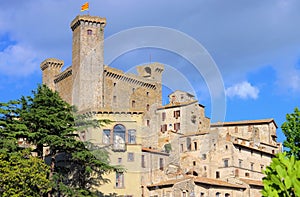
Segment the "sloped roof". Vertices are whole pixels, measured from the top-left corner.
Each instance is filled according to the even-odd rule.
[[[179,182],[190,180],[191,180],[195,183],[217,186],[222,187],[227,187],[239,189],[246,189],[246,187],[242,185],[233,184],[222,180],[209,178],[203,177],[185,177],[185,178],[169,180],[149,185],[146,187],[157,187],[168,186],[168,185],[171,187],[175,184]]]
[[[246,187],[242,185],[240,185],[229,183],[225,181],[217,179],[208,178],[204,177],[196,177],[194,180],[195,183],[199,183],[211,185],[224,187],[228,187],[242,189],[246,189]]]
[[[247,179],[241,178],[239,179],[249,185],[260,186],[264,187],[263,186],[263,184],[262,180]]]
[[[164,181],[157,183],[146,186],[149,187],[154,187],[165,186],[169,185],[172,186],[177,183],[180,182],[189,180],[192,178],[188,178],[184,177],[186,178],[175,179]]]
[[[168,156],[169,154],[165,152],[160,151],[156,149],[146,148],[147,147],[142,147],[142,151],[147,152],[155,153],[156,154],[160,154]]]
[[[199,102],[196,100],[191,100],[193,101],[182,102],[178,102],[170,103],[166,105],[159,107],[158,106],[158,110],[162,109],[173,108],[178,107],[185,106]]]
[[[230,122],[221,122],[211,123],[211,127],[228,126],[241,125],[258,124],[271,123],[272,121],[275,125],[277,129],[278,127],[276,123],[273,118],[269,118],[271,119],[267,119],[251,120],[234,121]]]

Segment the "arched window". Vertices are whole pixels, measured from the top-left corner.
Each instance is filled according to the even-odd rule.
[[[230,197],[230,195],[231,194],[227,193],[226,192],[225,197]]]
[[[113,145],[113,149],[117,151],[125,151],[125,137],[126,129],[123,125],[119,124],[118,124],[114,127],[113,132],[113,138],[114,142]]]
[[[87,35],[92,35],[92,30],[90,29],[87,30]]]
[[[220,194],[222,193],[218,192],[216,193],[216,197],[220,197]]]

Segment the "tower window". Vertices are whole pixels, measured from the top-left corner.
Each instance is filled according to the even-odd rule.
[[[92,30],[90,29],[87,30],[87,35],[92,35]]]
[[[133,99],[132,104],[132,108],[135,108],[135,103],[136,103]]]
[[[150,107],[150,105],[148,103],[146,106],[147,111],[149,111]]]

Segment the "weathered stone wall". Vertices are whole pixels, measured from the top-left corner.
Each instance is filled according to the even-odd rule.
[[[54,80],[55,86],[55,90],[58,91],[62,99],[70,104],[72,104],[73,86],[72,69],[72,67],[69,67],[64,71],[56,76]]]
[[[106,24],[106,20],[107,19],[103,18],[85,15],[81,16],[77,16],[71,23],[71,28],[73,32],[72,53],[72,65],[73,87],[73,94],[72,103],[77,107],[79,111],[86,110],[95,110],[102,106],[102,102],[103,70],[103,66],[104,62],[103,57],[104,56],[103,52],[104,32],[104,28]]]
[[[42,83],[48,86],[51,90],[55,90],[55,84],[54,82],[55,76],[59,74],[64,63],[62,60],[60,60],[53,58],[48,58],[41,63],[40,67],[42,71]]]

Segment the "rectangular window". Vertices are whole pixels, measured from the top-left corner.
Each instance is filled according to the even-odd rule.
[[[128,154],[128,162],[133,162],[134,160],[134,153],[130,152]]]
[[[146,126],[150,127],[150,120],[146,120]]]
[[[180,110],[176,110],[175,112],[174,110],[174,116],[177,120],[178,117],[180,117]]]
[[[118,158],[118,163],[121,164],[122,162],[122,158]]]
[[[128,143],[131,144],[136,144],[136,130],[132,129],[129,129],[128,132]]]
[[[163,132],[167,131],[167,124],[163,124],[165,125],[161,125],[161,131]]]
[[[224,159],[224,167],[228,167],[229,165],[228,159]]]
[[[174,123],[174,130],[176,131],[180,130],[180,123]]]
[[[220,172],[218,171],[216,171],[216,178],[220,178]]]
[[[165,121],[166,117],[166,112],[162,112],[162,121]]]
[[[145,162],[145,155],[142,155],[141,160],[141,167],[144,168],[146,167]]]
[[[254,168],[254,163],[251,163],[251,169],[253,172]]]
[[[124,173],[122,172],[116,172],[116,180],[115,187],[118,188],[124,188]]]
[[[180,144],[181,152],[183,152],[184,151],[183,144]]]
[[[109,129],[103,129],[103,131],[102,140],[103,144],[110,144],[111,142],[110,143],[111,136],[110,138],[111,133]]]
[[[194,142],[194,150],[197,150],[197,142]]]
[[[192,138],[188,137],[186,139],[186,146],[188,151],[191,151],[191,139]]]
[[[135,102],[136,101],[132,100],[132,108],[135,108]]]
[[[159,169],[163,171],[164,169],[164,160],[165,159],[161,158],[159,160]]]

